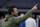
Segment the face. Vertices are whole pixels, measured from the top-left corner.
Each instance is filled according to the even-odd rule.
[[[12,11],[13,15],[18,15],[18,11],[17,8],[13,8],[13,12],[14,11],[13,13]]]
[[[21,17],[25,16],[23,15],[25,14],[20,14]]]

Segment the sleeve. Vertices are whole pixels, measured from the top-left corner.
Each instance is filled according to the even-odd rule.
[[[20,18],[14,18],[14,19],[16,23],[20,23],[26,20],[27,18],[28,20],[28,17],[32,14],[33,10],[30,10],[25,14],[26,15]]]

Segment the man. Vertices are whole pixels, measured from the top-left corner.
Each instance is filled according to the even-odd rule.
[[[25,27],[36,27],[36,22],[34,18],[33,19],[34,15],[32,14],[25,22]]]
[[[17,19],[18,13],[18,11],[16,7],[14,6],[9,8],[8,13],[10,13],[6,15],[5,18],[2,23],[2,27],[19,27],[19,24],[24,21],[31,15],[33,11],[37,9],[36,5],[37,6],[36,4],[32,9],[27,12],[24,17],[18,18]]]

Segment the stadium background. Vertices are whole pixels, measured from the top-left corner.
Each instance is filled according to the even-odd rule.
[[[5,16],[6,13],[7,15],[8,8],[12,6],[16,6],[18,8],[19,14],[20,16],[20,13],[24,13],[24,14],[29,10],[36,4],[38,4],[37,8],[38,6],[38,10],[34,11],[33,14],[35,15],[35,19],[39,18],[38,19],[38,27],[40,27],[40,0],[0,0],[0,23],[1,21]]]

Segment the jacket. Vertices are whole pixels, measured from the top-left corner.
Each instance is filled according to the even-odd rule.
[[[19,24],[27,19],[28,19],[28,18],[32,13],[34,11],[30,10],[25,14],[26,15],[20,18],[12,16],[8,14],[5,16],[5,18],[2,23],[2,27],[19,27]]]

